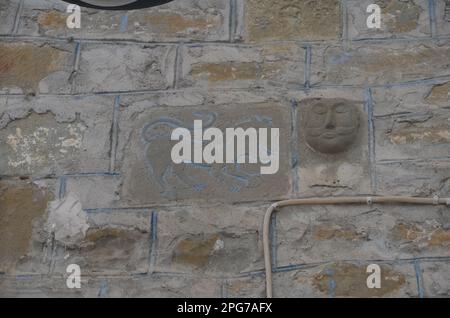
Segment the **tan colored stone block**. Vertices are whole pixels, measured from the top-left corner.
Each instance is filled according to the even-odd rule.
[[[293,0],[274,1],[268,0],[250,0],[245,2],[246,39],[251,42],[264,42],[274,40],[338,40],[341,34],[341,9],[340,2],[336,0],[313,1]]]

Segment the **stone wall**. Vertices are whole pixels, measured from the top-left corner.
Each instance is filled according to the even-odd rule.
[[[82,9],[82,29],[66,28],[66,3],[56,0],[0,0],[0,296],[169,297],[260,297],[265,295],[262,243],[262,221],[266,208],[274,201],[296,197],[362,195],[450,196],[450,25],[446,0],[320,0],[177,0],[162,7],[130,12],[104,12]],[[322,206],[285,209],[273,218],[271,238],[275,297],[368,297],[448,297],[450,293],[450,211],[447,207],[377,206]],[[190,125],[199,117],[220,128],[239,126],[280,128],[280,169],[276,175],[261,175],[251,167],[231,166],[176,166],[170,162],[170,142],[154,136],[166,136],[174,126]],[[304,119],[308,99],[343,100],[354,102],[361,119],[357,141],[348,152],[326,156],[311,150],[305,142]],[[383,11],[382,30],[366,28],[366,6],[377,2]],[[82,288],[73,290],[66,288],[66,266],[77,263],[82,269]],[[382,289],[366,288],[366,265],[376,263],[382,268]]]

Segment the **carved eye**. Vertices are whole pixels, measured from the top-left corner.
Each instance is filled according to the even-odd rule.
[[[349,112],[350,108],[346,105],[342,104],[338,105],[337,105],[335,109],[336,113],[344,113]]]
[[[321,115],[327,113],[327,107],[323,105],[315,105],[317,106],[313,107],[312,111],[317,114]]]

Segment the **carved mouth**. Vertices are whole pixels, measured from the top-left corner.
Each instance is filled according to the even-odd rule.
[[[333,139],[337,137],[337,134],[329,132],[325,132],[327,133],[323,133],[321,136],[322,138],[327,139]]]

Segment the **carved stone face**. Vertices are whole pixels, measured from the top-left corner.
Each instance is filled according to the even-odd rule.
[[[360,124],[360,115],[357,107],[354,102],[342,99],[317,99],[307,105],[305,120],[305,132],[307,144],[313,149],[319,152],[327,154],[334,154],[346,151],[356,140]]]

